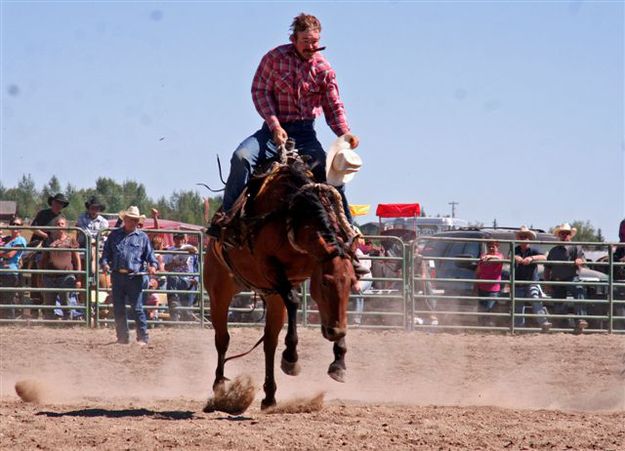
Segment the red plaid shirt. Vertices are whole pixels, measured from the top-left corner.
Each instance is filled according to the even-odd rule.
[[[255,107],[272,131],[282,122],[314,119],[323,112],[329,126],[338,137],[349,132],[343,104],[340,98],[334,70],[323,56],[317,52],[309,62],[300,59],[293,45],[287,44],[273,49],[262,58],[253,80],[251,92]]]

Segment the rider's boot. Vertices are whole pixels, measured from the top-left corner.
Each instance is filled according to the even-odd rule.
[[[211,223],[207,229],[206,233],[212,238],[219,241],[227,247],[234,247],[238,245],[238,235],[236,229],[229,226],[232,218],[222,210],[218,210],[213,217]]]

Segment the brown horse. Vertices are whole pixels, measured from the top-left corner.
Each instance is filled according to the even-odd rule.
[[[303,281],[310,278],[311,295],[319,306],[322,336],[334,343],[334,361],[330,364],[328,375],[342,383],[346,369],[344,359],[348,300],[351,288],[356,281],[352,263],[352,243],[355,235],[345,218],[338,192],[329,185],[314,183],[311,172],[295,153],[281,163],[275,162],[267,172],[251,181],[249,188],[250,194],[240,224],[243,234],[241,246],[224,247],[221,242],[210,240],[205,257],[203,279],[210,298],[211,319],[215,332],[215,343],[218,355],[213,391],[223,390],[225,382],[224,369],[229,341],[227,318],[230,303],[234,295],[246,288],[256,291],[265,301],[267,310],[263,339],[265,358],[264,398],[261,404],[263,410],[275,404],[274,358],[280,332],[288,316],[288,326],[281,366],[286,375],[299,374],[296,322],[298,302],[295,290]],[[215,409],[207,404],[205,412]]]

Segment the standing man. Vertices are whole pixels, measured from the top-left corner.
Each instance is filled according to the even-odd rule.
[[[50,208],[40,210],[30,224],[32,226],[50,226],[53,221],[62,214],[62,210],[70,203],[63,193],[58,193],[53,196],[49,196],[47,202]],[[48,240],[50,231],[40,230],[33,230],[32,236],[28,247],[35,247],[44,241]]]
[[[552,248],[547,255],[547,261],[561,262],[563,263],[546,266],[544,274],[545,280],[561,282],[569,282],[565,285],[551,286],[552,298],[565,300],[569,294],[576,300],[584,300],[584,286],[574,284],[579,281],[579,271],[581,267],[585,262],[583,250],[580,246],[562,244]],[[554,229],[554,235],[563,243],[570,243],[576,232],[576,228],[572,227],[567,223],[563,223]],[[584,303],[574,302],[574,308],[575,314],[582,317],[587,315],[586,307]],[[588,327],[588,323],[585,319],[581,318],[576,321],[574,331],[578,334],[582,333],[584,329]],[[569,303],[562,302],[555,305],[554,309],[557,314],[567,314],[569,309]],[[565,263],[563,262],[573,262],[573,264]]]
[[[317,139],[313,120],[323,112],[329,126],[337,136],[343,136],[353,150],[359,145],[359,139],[352,134],[348,125],[343,104],[340,98],[335,72],[320,52],[325,47],[319,47],[321,27],[319,20],[314,16],[303,13],[295,17],[291,25],[290,44],[282,45],[268,52],[261,60],[252,83],[252,98],[255,106],[264,121],[262,128],[242,142],[232,156],[230,172],[225,188],[223,210],[216,214],[207,232],[212,237],[221,238],[221,231],[235,202],[243,191],[254,168],[257,164],[277,154],[277,147],[283,145],[289,137],[294,139],[299,153],[310,158],[309,163],[315,178],[319,182],[326,182],[326,160],[323,148]],[[343,185],[338,188],[343,200],[345,213],[351,222]]]
[[[548,332],[552,325],[545,316],[547,313],[540,298],[540,289],[538,283],[539,278],[538,275],[537,262],[546,260],[545,255],[535,248],[530,247],[528,240],[536,240],[536,233],[523,224],[515,234],[515,239],[520,241],[514,250],[515,268],[515,280],[523,282],[533,282],[531,283],[524,283],[515,285],[515,298],[532,298],[532,307],[534,315],[540,315],[536,319],[543,332]],[[515,314],[522,314],[525,302],[517,299],[515,306]],[[519,327],[525,325],[525,318],[517,316],[515,319],[515,326]]]
[[[143,290],[148,287],[149,275],[154,275],[158,266],[152,247],[146,234],[138,228],[138,223],[146,217],[140,214],[138,207],[132,206],[119,213],[123,223],[122,227],[112,231],[106,240],[100,262],[102,269],[105,273],[111,271],[112,292],[116,329],[117,343],[124,344],[129,344],[129,332],[127,323],[126,304],[130,304],[137,330],[137,340],[140,346],[148,345],[147,321],[145,312],[143,308]]]
[[[93,244],[94,244],[99,231],[108,228],[109,225],[107,220],[100,213],[104,211],[106,207],[96,196],[91,196],[85,203],[85,211],[79,215],[76,226],[84,230],[85,234],[78,234],[78,241],[81,247],[86,248],[86,235],[90,237]]]
[[[170,272],[185,273],[189,275],[171,275],[167,276],[167,289],[176,291],[179,290],[189,291],[197,289],[198,281],[197,274],[199,269],[198,254],[198,249],[194,246],[187,244],[187,236],[183,232],[173,233],[174,245],[167,248],[168,251],[186,252],[186,254],[179,253],[175,254],[165,254],[164,259],[165,269]],[[174,292],[167,295],[170,314],[170,318],[175,321],[181,319],[191,321],[195,319],[191,311],[187,310],[180,311],[177,307],[192,307],[196,301],[196,297],[195,293],[180,293]]]
[[[620,222],[619,229],[619,244],[617,245],[613,255],[613,262],[621,265],[625,264],[625,218]],[[615,266],[613,268],[613,281],[620,284],[625,284],[625,266]],[[625,302],[625,286],[615,286],[613,289],[613,297],[614,301]],[[625,317],[625,304],[613,304],[613,316],[621,316]],[[625,319],[621,320],[614,320],[615,328],[625,329]]]

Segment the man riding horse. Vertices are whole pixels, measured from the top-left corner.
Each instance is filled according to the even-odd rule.
[[[343,104],[340,98],[335,72],[320,52],[325,47],[319,47],[321,24],[316,17],[302,13],[293,19],[291,29],[290,44],[280,46],[267,53],[260,62],[252,83],[252,99],[257,110],[264,120],[262,128],[242,142],[232,155],[230,172],[225,188],[222,210],[216,213],[207,232],[210,236],[228,243],[237,234],[236,225],[230,225],[239,205],[236,201],[243,192],[256,166],[277,156],[277,149],[285,144],[288,137],[293,139],[300,155],[306,158],[317,182],[326,183],[326,155],[322,146],[317,139],[313,121],[323,111],[326,121],[334,133],[348,143],[351,149],[355,149],[359,143],[358,137],[350,132]],[[352,220],[346,199],[344,185],[336,187],[342,198],[343,208],[349,222]]]
[[[227,322],[229,306],[233,296],[244,289],[253,289],[266,303],[266,317],[262,341],[265,354],[265,373],[263,409],[275,405],[274,357],[279,335],[285,320],[288,324],[281,364],[282,371],[290,375],[299,374],[297,323],[298,301],[297,288],[309,278],[311,296],[318,304],[322,335],[333,343],[334,360],[328,368],[328,375],[339,382],[344,380],[346,347],[347,305],[359,265],[354,256],[354,240],[357,234],[353,229],[343,186],[361,166],[361,159],[353,150],[359,142],[348,127],[333,69],[319,52],[320,23],[313,15],[299,14],[292,23],[291,44],[277,47],[264,56],[257,70],[252,87],[253,102],[264,121],[262,128],[241,143],[231,158],[231,171],[225,188],[223,208],[215,214],[208,233],[212,238],[205,254],[203,280],[210,299],[210,308],[218,359],[213,387],[216,396],[225,387],[224,364],[236,355],[226,358],[229,341]],[[339,136],[327,157],[315,134],[314,119],[323,111],[330,128]],[[210,400],[204,411],[220,410],[239,414],[249,405],[250,399],[245,405],[234,407]]]

